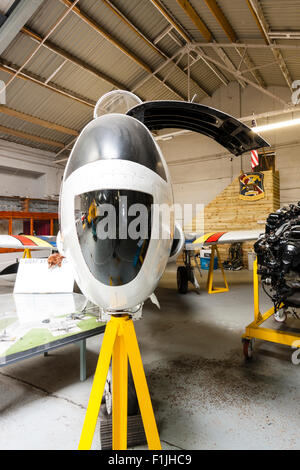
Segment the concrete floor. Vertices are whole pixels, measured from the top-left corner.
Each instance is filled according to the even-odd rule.
[[[201,281],[202,292],[199,296],[193,289],[186,295],[177,294],[175,266],[169,266],[156,292],[161,305],[160,311],[148,300],[145,305],[143,319],[135,324],[163,448],[170,449],[298,449],[300,445],[298,431],[300,419],[300,408],[297,404],[300,399],[300,368],[291,363],[292,349],[269,343],[256,342],[253,361],[245,363],[242,352],[241,335],[245,327],[253,318],[251,275],[248,271],[228,273],[230,292],[210,296],[204,291],[205,277]],[[0,449],[77,449],[102,336],[87,340],[87,370],[88,378],[84,383],[79,382],[79,348],[74,345],[55,351],[47,357],[40,356],[0,369]],[[93,449],[100,449],[99,427],[98,423],[93,444]],[[271,305],[261,296],[262,312]],[[0,293],[10,292],[7,286],[0,286]]]

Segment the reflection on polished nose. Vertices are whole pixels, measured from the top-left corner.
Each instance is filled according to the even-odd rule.
[[[151,236],[151,207],[153,203],[153,196],[142,192],[127,190],[110,190],[91,191],[78,196],[81,215],[75,214],[77,234],[82,254],[90,271],[97,280],[108,286],[117,286],[127,284],[137,276],[145,260]],[[143,215],[136,218],[135,209],[139,205],[143,210]],[[74,207],[79,207],[77,202]]]

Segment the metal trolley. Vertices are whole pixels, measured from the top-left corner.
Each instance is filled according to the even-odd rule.
[[[300,335],[295,332],[287,331],[283,331],[278,329],[266,328],[262,327],[263,323],[269,319],[274,313],[274,306],[262,314],[259,307],[259,281],[257,269],[257,258],[253,264],[253,282],[254,304],[254,321],[249,324],[245,329],[245,333],[242,337],[243,347],[243,352],[246,359],[251,359],[253,355],[253,347],[255,339],[258,339],[271,342],[289,346],[298,347],[300,346]],[[281,322],[285,322],[286,314],[281,318]],[[281,304],[280,309],[285,308],[285,304]]]

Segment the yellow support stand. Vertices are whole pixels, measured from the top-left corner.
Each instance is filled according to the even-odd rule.
[[[246,341],[251,341],[251,339],[260,339],[266,341],[272,342],[289,346],[292,346],[294,342],[300,339],[300,334],[271,329],[269,328],[261,328],[261,325],[267,320],[274,314],[274,306],[268,310],[263,314],[261,314],[259,306],[259,283],[257,269],[257,258],[253,264],[253,281],[254,303],[254,321],[248,325],[245,329],[245,334],[241,337]],[[284,304],[280,304],[280,308],[284,307]]]
[[[127,407],[128,373],[128,358],[135,386],[141,414],[149,449],[152,450],[161,450],[161,445],[151,401],[134,327],[132,319],[127,315],[121,315],[119,316],[112,316],[106,327],[95,374],[89,401],[79,445],[79,450],[89,450],[91,447],[110,363],[112,357],[113,391],[113,417],[112,421],[113,437],[113,450],[127,450]]]
[[[229,287],[226,278],[222,263],[221,262],[219,251],[217,245],[212,245],[211,255],[209,269],[209,271],[207,281],[207,285],[206,287],[209,294],[221,293],[222,292],[227,292],[229,291]],[[213,285],[213,281],[214,263],[215,253],[217,253],[218,265],[221,270],[225,286],[226,287],[214,287]]]
[[[24,252],[22,257],[23,259],[25,258],[29,258],[33,257],[31,255],[31,250],[27,248],[23,250],[25,251]]]

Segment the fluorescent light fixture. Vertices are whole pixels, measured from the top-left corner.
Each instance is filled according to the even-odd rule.
[[[260,126],[253,127],[252,130],[257,133],[259,133],[271,130],[283,128],[292,126],[300,124],[300,118],[296,118],[298,119],[295,119],[279,122],[268,124]]]

